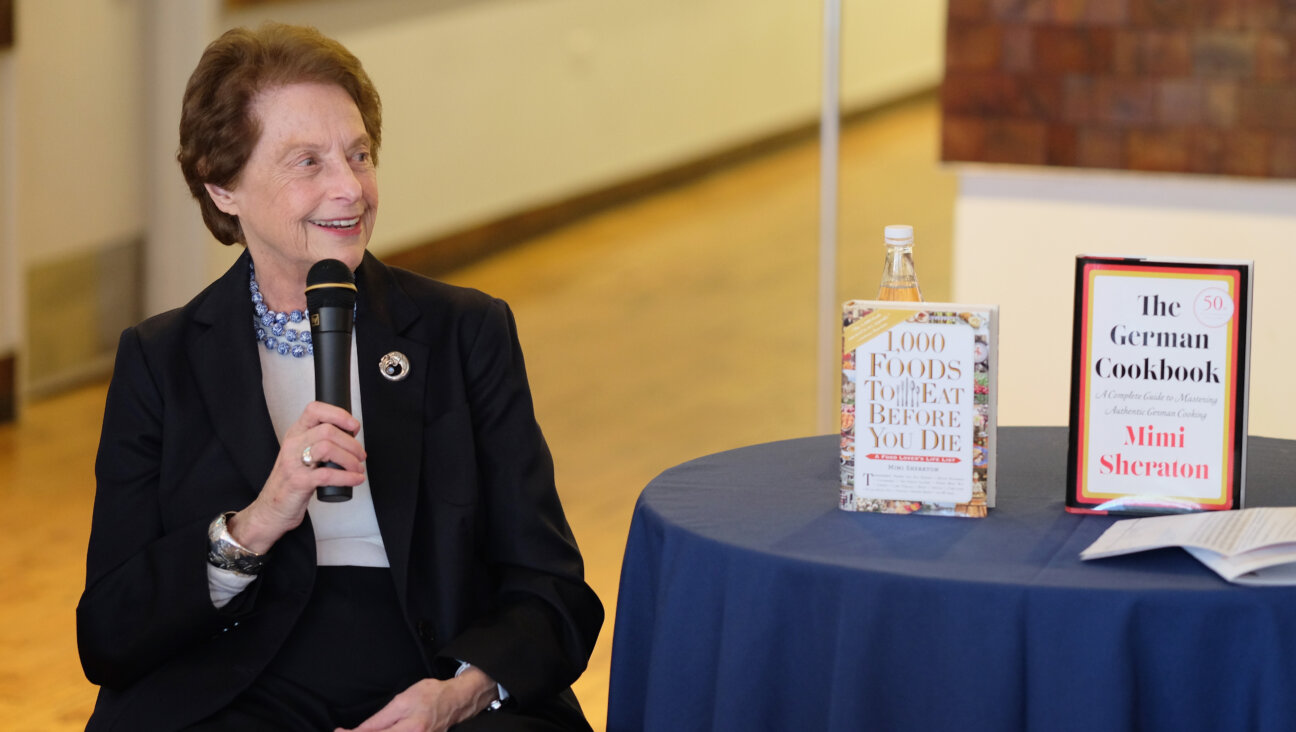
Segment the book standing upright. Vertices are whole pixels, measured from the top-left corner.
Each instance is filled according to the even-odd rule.
[[[943,303],[852,300],[845,304],[843,314],[843,353],[840,509],[850,511],[983,517],[994,504],[997,306]]]

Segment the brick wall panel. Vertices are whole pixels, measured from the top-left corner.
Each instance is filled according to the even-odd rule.
[[[942,158],[946,160],[986,161],[986,121],[979,117],[953,116],[945,115],[942,125]]]
[[[1238,124],[1239,88],[1237,82],[1223,81],[1206,81],[1204,85],[1204,101],[1203,114],[1205,123],[1215,128],[1232,129]]]
[[[1102,123],[1124,128],[1140,128],[1156,124],[1156,89],[1154,83],[1140,79],[1124,79],[1098,78],[1094,86],[1094,118]]]
[[[1046,164],[1054,166],[1074,166],[1078,164],[1078,136],[1075,128],[1067,125],[1054,124],[1047,127],[1046,142]]]
[[[1062,94],[1063,98],[1063,110],[1062,121],[1069,124],[1085,126],[1097,121],[1096,83],[1092,78],[1085,76],[1079,76],[1072,75],[1063,78]]]
[[[1286,178],[1296,178],[1296,135],[1275,135],[1270,150],[1270,171],[1272,176]]]
[[[999,116],[1010,109],[1019,101],[1018,83],[1013,77],[990,73],[964,74],[949,78],[942,88],[942,96],[944,107],[948,113],[960,115],[976,115],[990,117]]]
[[[1289,35],[1277,33],[1261,33],[1256,37],[1255,79],[1264,82],[1284,82],[1296,79],[1293,66],[1292,42],[1293,38]]]
[[[991,19],[990,10],[990,0],[948,0],[948,12],[950,20],[972,21],[983,22]]]
[[[1044,165],[1047,161],[1047,125],[1043,122],[1015,120],[1004,120],[990,123],[986,126],[985,153],[987,162],[1033,165]]]
[[[1052,123],[1065,123],[1065,104],[1062,84],[1058,77],[1042,74],[1035,75],[1019,77],[1016,89],[1017,97],[1014,103],[1007,107],[1013,117],[1041,120]]]
[[[1240,32],[1206,32],[1198,35],[1193,39],[1192,50],[1193,71],[1197,76],[1243,78],[1242,79],[1254,77],[1256,66],[1256,34]]]
[[[1031,27],[1023,25],[1004,26],[1001,41],[1000,62],[999,67],[1002,71],[1015,74],[1031,73],[1034,69],[1033,45],[1035,34]]]
[[[1088,4],[1086,0],[1050,0],[1048,14],[1050,22],[1067,25],[1075,25],[1081,23],[1085,18],[1086,8]]]
[[[1238,126],[1241,131],[1263,131],[1296,132],[1296,88],[1258,83],[1244,86],[1239,90],[1238,105]]]
[[[1210,174],[1217,173],[1223,169],[1223,163],[1225,134],[1214,128],[1194,128],[1189,131],[1188,153],[1189,157],[1189,172]]]
[[[1077,130],[1076,139],[1076,165],[1084,167],[1105,168],[1125,168],[1123,132],[1109,128],[1085,128]]]
[[[984,71],[997,69],[1000,61],[1000,48],[1002,33],[1001,28],[990,25],[962,25],[957,27],[951,27],[947,34],[946,55],[947,68],[954,71]]]
[[[949,160],[1128,169],[1262,177],[1296,178],[1296,0],[950,0],[947,39],[947,75],[942,97],[946,125],[942,133],[942,156]]]
[[[1172,30],[1146,33],[1141,35],[1139,49],[1137,73],[1144,77],[1171,77],[1192,75],[1194,63],[1192,39],[1189,30]]]
[[[1157,89],[1157,105],[1155,121],[1160,126],[1200,126],[1204,121],[1205,91],[1202,82],[1192,77],[1182,79],[1172,79],[1160,82]]]
[[[1091,49],[1083,31],[1067,28],[1044,27],[1035,31],[1032,51],[1037,70],[1043,73],[1059,74],[1091,72],[1095,62]]]
[[[1134,76],[1141,73],[1142,61],[1141,57],[1143,45],[1142,34],[1131,30],[1116,30],[1113,37],[1111,71],[1113,75],[1122,76]]]
[[[1187,130],[1159,129],[1155,130],[1131,130],[1126,137],[1126,159],[1130,169],[1157,172],[1190,172],[1189,141],[1189,134]]]
[[[1199,24],[1204,17],[1205,0],[1131,0],[1130,22],[1134,27],[1155,28],[1191,27]]]
[[[1050,20],[1050,6],[1051,0],[991,0],[991,12],[993,17],[1001,21],[1018,21],[1045,22]]]
[[[1244,29],[1272,29],[1278,26],[1282,14],[1279,0],[1237,0],[1240,7],[1241,21],[1240,25]]]
[[[1129,8],[1130,0],[1088,0],[1082,21],[1095,25],[1102,25],[1110,27],[1118,27],[1126,23],[1129,18]]]
[[[1269,172],[1270,151],[1272,146],[1272,135],[1262,132],[1243,132],[1225,137],[1224,144],[1224,151],[1222,173],[1243,176],[1266,176]]]
[[[1239,30],[1243,24],[1244,6],[1252,0],[1204,0],[1202,11],[1202,23],[1204,27],[1222,30]]]

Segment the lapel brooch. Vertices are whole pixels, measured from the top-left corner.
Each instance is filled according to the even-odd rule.
[[[392,351],[381,357],[379,361],[379,370],[383,377],[390,381],[401,381],[408,376],[411,368],[408,358],[402,353],[398,351]]]

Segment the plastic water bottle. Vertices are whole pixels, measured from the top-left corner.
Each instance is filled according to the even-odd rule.
[[[913,227],[908,225],[887,225],[884,232],[887,251],[877,300],[918,302],[923,300],[919,286],[912,255],[913,245]]]

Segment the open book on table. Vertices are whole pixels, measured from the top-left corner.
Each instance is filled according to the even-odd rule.
[[[1115,523],[1080,555],[1083,560],[1090,560],[1168,547],[1181,547],[1229,582],[1250,585],[1296,585],[1296,507],[1266,507],[1240,510],[1197,513],[1122,520]]]

